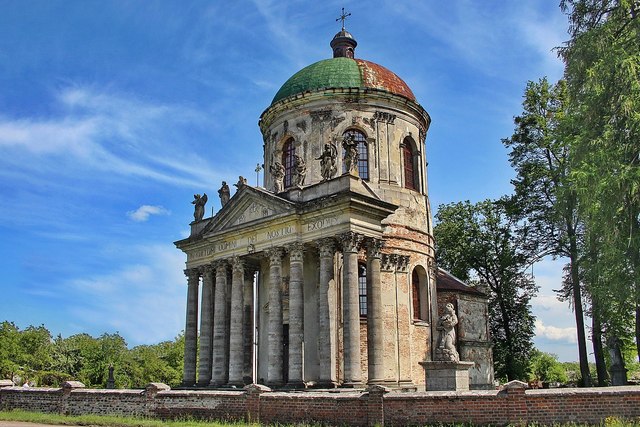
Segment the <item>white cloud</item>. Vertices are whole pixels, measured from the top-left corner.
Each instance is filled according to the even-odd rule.
[[[543,337],[553,341],[559,341],[571,343],[576,343],[577,341],[575,328],[568,327],[562,328],[557,327],[553,326],[546,326],[541,319],[537,319],[535,322],[535,335],[540,338]]]
[[[161,206],[143,205],[134,211],[128,211],[127,216],[134,221],[139,222],[143,222],[148,220],[151,215],[168,215],[169,211]]]

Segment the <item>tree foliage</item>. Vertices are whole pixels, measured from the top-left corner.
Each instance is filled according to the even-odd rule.
[[[572,147],[573,165],[571,176],[578,196],[580,209],[585,218],[587,239],[598,250],[590,255],[590,262],[585,273],[601,279],[591,289],[594,301],[608,301],[602,309],[607,332],[631,343],[635,331],[636,352],[640,361],[640,28],[640,3],[635,0],[563,0],[560,5],[569,17],[571,39],[560,51],[566,65],[565,73],[570,101],[575,109],[575,121],[579,133]]]
[[[119,388],[142,388],[151,382],[162,382],[172,385],[180,384],[183,363],[184,341],[183,335],[178,336],[174,341],[168,341],[153,345],[142,345],[129,350],[123,337],[117,333],[105,334],[95,338],[87,334],[78,334],[65,338],[59,335],[54,338],[44,326],[35,327],[31,326],[21,331],[15,324],[6,321],[0,324],[0,378],[8,378],[20,383],[27,381],[33,384],[43,386],[58,386],[63,382],[71,379],[80,381],[89,387],[105,387],[107,383],[109,367],[114,366],[115,386]]]
[[[492,335],[496,376],[511,379],[525,379],[534,330],[534,322],[529,303],[538,289],[526,271],[534,259],[534,254],[531,250],[527,228],[523,226],[510,214],[508,200],[502,199],[498,201],[484,201],[474,205],[468,202],[454,203],[440,206],[436,216],[437,224],[434,231],[437,244],[436,255],[439,265],[465,281],[479,284],[489,290],[490,327]]]
[[[512,136],[503,140],[504,145],[511,150],[509,154],[510,162],[518,174],[513,181],[515,189],[515,204],[520,215],[527,219],[536,238],[537,252],[542,255],[563,256],[569,259],[568,272],[560,293],[563,298],[571,300],[575,315],[577,330],[579,359],[584,386],[589,385],[590,381],[586,345],[581,284],[579,277],[579,251],[582,223],[578,210],[577,194],[569,178],[571,171],[571,146],[576,134],[570,112],[566,84],[562,81],[555,85],[550,84],[545,78],[537,82],[529,82],[525,90],[522,113],[514,119],[515,129]]]

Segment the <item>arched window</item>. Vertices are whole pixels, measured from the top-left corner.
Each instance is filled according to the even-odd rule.
[[[359,300],[359,312],[361,317],[367,317],[367,290],[366,265],[362,263],[358,263],[358,278]]]
[[[285,169],[284,188],[288,188],[291,187],[294,173],[295,153],[295,148],[294,139],[290,137],[284,144],[282,152],[282,164]]]
[[[411,142],[408,140],[406,138],[402,146],[403,155],[404,183],[404,187],[413,190],[417,190],[417,180],[415,175],[414,160],[414,154]]]
[[[411,276],[412,296],[412,316],[414,321],[428,321],[429,316],[428,309],[428,284],[426,272],[421,266],[416,266],[413,271]]]
[[[358,155],[358,174],[361,179],[365,180],[369,180],[368,159],[368,149],[365,135],[361,132],[354,129],[350,129],[343,133],[343,137],[344,137],[350,134],[357,143]],[[347,172],[343,163],[343,173]],[[343,159],[344,157],[344,149],[343,151]]]

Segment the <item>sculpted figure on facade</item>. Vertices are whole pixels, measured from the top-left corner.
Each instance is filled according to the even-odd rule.
[[[284,187],[285,169],[281,163],[276,161],[273,165],[270,166],[270,171],[273,179],[274,185],[274,191],[276,194],[284,191]]]
[[[246,185],[247,185],[247,179],[242,176],[239,176],[238,182],[235,184],[233,185],[239,190]]]
[[[306,176],[307,171],[306,162],[299,155],[295,155],[294,165],[295,179],[295,185],[299,187],[303,187]]]
[[[336,147],[332,144],[326,143],[323,150],[322,154],[315,160],[320,160],[321,166],[321,173],[323,180],[328,180],[332,178],[336,174],[337,170],[337,152]]]
[[[352,173],[357,175],[357,165],[359,156],[358,152],[357,143],[354,139],[352,135],[348,134],[343,139],[342,145],[345,151],[344,159],[345,165],[345,173]]]
[[[458,321],[453,304],[447,303],[445,307],[444,314],[438,319],[437,329],[439,333],[438,342],[435,354],[435,359],[439,361],[444,361],[459,362],[459,355],[456,349],[456,337],[455,326],[457,325]]]
[[[194,215],[194,221],[200,221],[203,219],[205,211],[205,205],[208,199],[206,192],[202,196],[199,194],[195,194],[192,202],[195,206]]]
[[[230,191],[229,187],[226,182],[227,181],[222,181],[222,185],[218,192],[220,198],[221,206],[224,207],[229,200],[230,198]]]

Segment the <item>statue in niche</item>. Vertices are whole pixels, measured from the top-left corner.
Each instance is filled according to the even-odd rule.
[[[272,165],[270,166],[270,170],[274,183],[274,191],[276,194],[284,191],[284,187],[285,169],[283,165],[277,161]]]
[[[200,221],[203,219],[205,211],[205,205],[208,199],[206,192],[201,197],[200,194],[195,194],[192,202],[195,206],[194,215],[194,221]]]
[[[230,191],[229,187],[226,182],[227,181],[222,181],[222,185],[218,192],[220,198],[221,206],[223,207],[226,205],[230,198]]]
[[[295,155],[294,165],[295,179],[295,185],[299,187],[303,187],[306,176],[307,170],[305,161],[299,156]]]
[[[342,145],[345,151],[344,159],[345,165],[345,169],[346,173],[352,173],[357,175],[357,166],[359,155],[357,145],[359,144],[355,140],[351,134],[347,134],[343,139]]]
[[[242,176],[239,176],[238,182],[235,184],[233,185],[239,190],[246,185],[247,185],[247,179]]]
[[[321,173],[323,181],[331,179],[335,175],[337,171],[337,152],[336,147],[332,144],[326,143],[324,145],[324,149],[321,155],[315,160],[320,160],[321,164]]]
[[[435,351],[435,360],[444,361],[459,362],[459,355],[456,348],[456,337],[455,326],[457,325],[458,321],[453,304],[447,303],[445,307],[444,313],[439,319],[437,325],[437,329],[439,333],[437,347]]]

